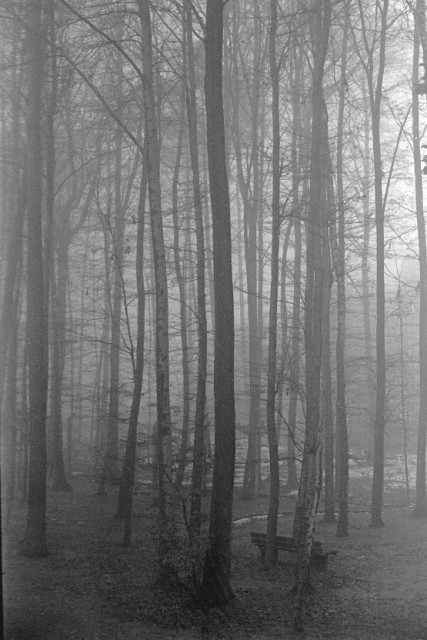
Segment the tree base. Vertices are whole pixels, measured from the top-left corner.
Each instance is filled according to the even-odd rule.
[[[19,555],[29,558],[47,557],[49,554],[46,543],[41,541],[26,537],[22,542],[20,550]]]
[[[330,524],[334,524],[337,522],[335,514],[329,513],[325,513],[323,518],[324,519],[320,520],[319,524],[323,524],[327,525]]]
[[[70,493],[74,492],[70,484],[64,479],[65,480],[59,480],[54,482],[52,486],[52,491],[56,492],[57,493]]]
[[[372,518],[372,519],[369,525],[370,528],[380,528],[385,527],[385,524],[381,517],[377,518]]]
[[[414,509],[412,513],[412,516],[417,519],[422,519],[427,518],[427,509],[426,505],[415,505]]]
[[[205,563],[203,573],[203,579],[199,588],[198,599],[203,609],[216,608],[223,608],[231,602],[235,597],[228,579],[222,576],[209,550],[206,555]]]

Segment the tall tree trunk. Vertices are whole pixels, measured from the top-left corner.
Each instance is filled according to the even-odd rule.
[[[43,556],[47,554],[46,535],[46,418],[48,373],[45,344],[47,339],[44,294],[42,232],[42,162],[41,139],[41,102],[43,82],[43,49],[41,37],[42,17],[41,3],[36,0],[29,0],[28,9],[26,41],[28,82],[27,101],[27,197],[28,204],[27,219],[28,244],[27,249],[27,326],[29,393],[30,437],[30,450],[27,525],[22,551],[27,556]]]
[[[176,476],[176,486],[178,493],[181,489],[184,478],[188,448],[190,416],[190,381],[188,335],[188,302],[186,292],[185,264],[181,264],[182,257],[180,253],[180,223],[178,215],[178,190],[184,131],[184,99],[182,99],[179,130],[177,144],[177,152],[172,183],[172,210],[174,239],[173,246],[174,263],[179,294],[180,314],[180,328],[182,359],[182,420],[181,439],[178,457],[178,464]]]
[[[52,354],[52,367],[50,421],[52,426],[53,448],[53,490],[60,492],[71,492],[72,488],[67,481],[65,469],[63,447],[62,391],[65,360],[66,296],[68,263],[68,232],[63,227],[63,221],[59,221],[59,226],[57,254],[57,280],[53,268],[51,276],[52,324],[53,337]]]
[[[205,47],[206,62],[205,79],[205,96],[207,123],[207,144],[213,228],[213,244],[215,307],[214,384],[215,410],[215,447],[209,533],[209,541],[204,566],[202,587],[208,601],[219,606],[225,605],[233,596],[230,583],[231,561],[231,537],[235,455],[234,345],[234,322],[230,211],[225,144],[222,83],[223,0],[207,0]]]
[[[358,0],[365,51],[362,56],[367,56],[368,61],[364,64],[366,72],[372,123],[372,139],[373,145],[375,206],[377,299],[376,304],[377,317],[376,322],[376,397],[374,447],[374,462],[370,527],[383,527],[382,511],[384,484],[384,444],[385,422],[386,378],[385,314],[384,246],[384,216],[381,139],[380,123],[383,80],[385,65],[385,55],[387,24],[388,0],[377,4],[376,11],[380,12],[380,30],[371,46],[368,42],[368,28],[365,22],[364,11],[361,0]],[[376,80],[374,78],[374,48],[379,41],[378,66]]]
[[[129,546],[131,541],[131,527],[133,492],[135,477],[135,471],[137,440],[137,430],[143,379],[144,363],[145,317],[144,257],[145,206],[147,186],[147,173],[144,162],[141,180],[138,209],[137,251],[136,262],[137,300],[137,339],[136,352],[133,362],[133,380],[134,384],[125,453],[120,484],[116,516],[125,519],[123,546]]]
[[[298,487],[298,480],[296,464],[296,433],[297,409],[300,392],[301,322],[302,287],[301,281],[302,248],[301,217],[302,211],[299,193],[300,185],[301,161],[297,155],[302,153],[300,144],[301,122],[301,53],[295,48],[292,53],[293,83],[292,106],[292,130],[291,151],[292,173],[292,209],[294,233],[294,260],[291,338],[291,346],[289,376],[288,434],[287,435],[287,491],[295,491]]]
[[[414,90],[413,97],[413,137],[415,180],[416,211],[417,219],[419,253],[420,287],[419,336],[420,390],[418,436],[417,443],[416,498],[414,510],[414,517],[427,517],[426,464],[427,405],[427,257],[425,220],[423,208],[423,192],[421,166],[418,95]],[[417,0],[415,11],[413,69],[413,88],[418,82],[419,47],[422,46],[424,69],[427,70],[427,45],[425,0]]]
[[[331,304],[332,271],[331,262],[331,250],[328,235],[330,220],[325,222],[322,239],[322,248],[324,268],[323,318],[324,336],[321,371],[322,384],[321,393],[321,404],[322,422],[324,426],[323,440],[324,444],[324,460],[325,464],[324,477],[325,511],[323,522],[331,523],[335,522],[334,468],[334,420],[332,398],[332,376],[331,353],[331,324],[330,320]],[[333,194],[328,194],[328,206],[331,211],[334,202]]]
[[[371,162],[370,141],[371,137],[370,126],[369,101],[366,91],[366,87],[364,84],[363,93],[364,121],[363,125],[364,131],[363,152],[363,175],[362,179],[363,205],[363,240],[361,262],[362,290],[364,345],[365,373],[365,395],[368,399],[367,405],[364,409],[363,422],[367,424],[367,450],[369,458],[373,459],[373,439],[375,415],[375,377],[373,364],[370,289],[371,285],[369,263],[371,224]]]
[[[165,569],[164,562],[169,546],[170,522],[169,506],[171,453],[171,427],[169,377],[169,358],[168,285],[161,202],[160,163],[160,147],[153,80],[153,52],[150,7],[148,0],[138,0],[141,29],[142,54],[144,78],[145,139],[148,168],[148,182],[156,301],[156,382],[157,404],[157,433],[156,460],[158,476],[158,526],[159,544],[158,549],[159,571],[161,578]]]
[[[336,346],[336,414],[338,455],[340,462],[340,472],[338,480],[338,504],[339,514],[336,535],[340,537],[348,536],[348,484],[349,480],[347,420],[346,413],[345,377],[345,340],[346,318],[345,264],[345,212],[343,179],[344,173],[343,146],[345,95],[346,91],[347,53],[349,18],[349,7],[347,3],[345,10],[345,22],[343,35],[339,106],[337,130],[337,192],[338,206],[337,237],[334,236],[334,258],[337,287],[337,312],[338,316]],[[335,233],[335,221],[333,227]]]
[[[268,373],[267,390],[267,427],[270,462],[270,484],[269,507],[267,523],[267,534],[265,552],[265,562],[268,567],[276,563],[276,539],[280,481],[279,476],[278,447],[276,427],[276,392],[277,370],[277,325],[279,274],[280,204],[280,130],[279,107],[279,65],[276,59],[276,43],[278,19],[277,14],[277,0],[270,0],[271,21],[269,39],[269,61],[272,90],[272,132],[273,138],[272,161],[272,229],[271,262],[270,304],[269,321]]]
[[[121,319],[122,311],[123,277],[122,273],[123,267],[125,220],[125,208],[122,202],[122,153],[121,149],[123,136],[122,128],[117,124],[115,136],[114,149],[115,166],[114,171],[114,228],[109,229],[112,238],[113,262],[114,271],[111,322],[111,338],[109,367],[110,371],[108,417],[108,424],[102,472],[104,481],[117,483],[120,478],[120,472],[118,462],[119,420],[120,376]],[[119,101],[118,112],[122,112],[122,106]],[[118,100],[121,101],[121,90],[120,88]]]
[[[298,632],[303,628],[303,596],[308,583],[310,556],[314,538],[315,518],[320,491],[319,480],[319,460],[321,455],[320,436],[320,377],[323,341],[323,330],[322,326],[324,279],[321,241],[325,221],[326,199],[326,182],[325,169],[328,165],[327,114],[323,94],[323,80],[325,59],[328,47],[331,18],[331,1],[314,0],[311,4],[311,33],[313,64],[312,97],[312,125],[309,203],[307,217],[307,243],[305,305],[305,323],[306,419],[304,448],[299,491],[295,514],[295,532],[299,547],[297,566],[294,618],[294,627]]]
[[[200,177],[198,143],[198,125],[196,91],[195,65],[193,43],[192,10],[189,2],[185,3],[185,22],[187,42],[188,64],[188,81],[186,85],[186,97],[190,155],[192,175],[196,237],[197,261],[196,273],[197,283],[197,305],[198,364],[197,370],[196,405],[193,456],[190,525],[190,533],[191,541],[196,541],[200,533],[201,521],[201,499],[205,469],[205,422],[206,400],[207,356],[207,331],[205,265],[205,250],[204,229]]]

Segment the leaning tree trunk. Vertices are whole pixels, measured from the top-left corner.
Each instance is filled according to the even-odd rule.
[[[233,596],[230,583],[231,561],[231,537],[235,455],[234,347],[234,322],[232,266],[230,204],[226,163],[222,85],[223,3],[219,0],[207,0],[205,47],[206,62],[205,79],[205,95],[207,126],[207,143],[213,230],[213,248],[215,304],[214,385],[215,409],[215,447],[208,547],[204,564],[202,590],[208,602],[220,606],[225,605]]]

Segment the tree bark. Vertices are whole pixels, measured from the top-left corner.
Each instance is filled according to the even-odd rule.
[[[272,130],[273,138],[272,161],[272,229],[271,262],[270,304],[269,319],[268,373],[267,388],[267,428],[270,462],[270,488],[265,555],[265,564],[270,567],[276,563],[276,541],[280,480],[279,476],[278,447],[276,427],[276,393],[277,371],[277,326],[279,275],[280,204],[280,131],[279,108],[279,66],[276,59],[276,43],[278,19],[277,0],[270,0],[271,21],[269,39],[269,57],[272,92]]]
[[[148,181],[154,273],[156,297],[156,381],[157,403],[157,434],[156,459],[158,482],[158,526],[159,544],[158,549],[159,571],[161,577],[165,570],[164,559],[168,551],[170,539],[170,503],[171,427],[169,381],[169,332],[168,287],[161,201],[160,162],[160,144],[158,132],[154,87],[152,34],[150,8],[149,0],[138,0],[139,13],[141,25],[142,54],[144,78],[145,139],[148,169]]]
[[[190,533],[191,542],[196,542],[200,534],[201,522],[201,501],[203,482],[205,475],[205,423],[206,401],[207,355],[207,317],[206,310],[205,251],[204,229],[200,177],[198,143],[198,124],[196,90],[195,63],[193,44],[192,9],[188,1],[185,6],[185,24],[187,40],[188,66],[188,81],[186,85],[186,99],[188,123],[190,158],[191,163],[196,237],[197,263],[196,269],[197,289],[197,321],[198,355],[195,424],[194,436],[192,480],[191,491]]]
[[[306,414],[305,437],[299,492],[295,513],[295,533],[299,546],[297,564],[294,621],[295,631],[301,631],[303,627],[303,596],[308,583],[310,556],[314,538],[315,518],[320,490],[319,481],[319,462],[321,453],[320,440],[320,378],[323,342],[323,305],[324,279],[321,241],[325,221],[326,197],[328,144],[327,135],[327,114],[323,94],[323,84],[324,66],[328,47],[331,18],[331,1],[314,0],[311,4],[311,35],[313,62],[312,101],[312,125],[309,202],[307,216],[307,247],[305,303],[305,324]]]
[[[233,598],[230,581],[231,561],[231,536],[235,454],[234,346],[234,322],[230,206],[225,148],[224,120],[222,86],[223,1],[219,0],[207,0],[205,47],[206,62],[205,77],[205,97],[207,124],[207,140],[210,190],[212,213],[215,304],[214,386],[215,408],[215,447],[208,547],[204,564],[202,588],[208,602],[222,607]]]
[[[412,115],[413,121],[413,137],[415,181],[416,210],[418,234],[420,281],[419,339],[419,355],[420,389],[418,434],[417,443],[416,499],[413,513],[415,517],[427,517],[426,463],[427,409],[427,254],[425,220],[423,208],[423,193],[421,163],[419,121],[419,104],[418,95],[414,90]],[[425,0],[417,0],[415,11],[413,67],[413,88],[418,83],[419,49],[421,43],[423,55],[424,71],[427,67],[427,45]]]
[[[27,232],[28,236],[27,255],[27,323],[29,394],[30,436],[30,455],[29,468],[27,526],[22,551],[27,556],[43,556],[47,554],[46,535],[46,418],[48,373],[47,368],[46,347],[47,333],[44,296],[42,229],[42,162],[41,139],[41,104],[43,80],[43,47],[41,38],[42,16],[41,3],[36,0],[29,0],[26,37],[28,82],[27,101]]]
[[[134,385],[125,452],[120,484],[116,516],[125,519],[123,546],[129,546],[131,541],[131,527],[133,492],[135,477],[135,472],[138,420],[142,389],[144,366],[145,318],[144,256],[145,206],[147,186],[147,174],[145,164],[141,178],[138,209],[137,247],[136,266],[137,296],[137,341],[135,358],[133,362],[133,371]]]

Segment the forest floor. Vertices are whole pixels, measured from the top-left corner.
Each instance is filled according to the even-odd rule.
[[[178,578],[173,588],[165,590],[155,584],[155,543],[146,487],[141,484],[135,498],[132,546],[122,547],[123,523],[114,517],[118,489],[111,487],[103,497],[96,495],[97,483],[83,472],[73,476],[73,494],[48,494],[48,544],[50,553],[47,558],[29,559],[19,556],[19,539],[25,526],[25,507],[16,503],[8,533],[3,532],[3,575],[6,640],[244,640],[268,640],[276,638],[355,640],[427,640],[427,520],[413,519],[402,485],[394,481],[392,472],[386,480],[384,515],[385,528],[369,529],[370,468],[364,468],[351,479],[350,514],[350,537],[335,538],[335,525],[322,524],[320,512],[316,536],[326,549],[337,550],[337,555],[330,558],[326,572],[312,570],[312,591],[308,597],[304,632],[296,636],[292,630],[292,594],[294,567],[282,553],[274,570],[264,571],[257,548],[250,544],[249,530],[265,531],[266,521],[252,516],[266,514],[268,498],[243,502],[236,491],[233,538],[233,588],[237,598],[226,610],[204,612],[196,608]],[[295,497],[289,496],[281,499],[278,533],[290,534]],[[176,567],[187,560],[185,551],[178,546],[175,552]]]

